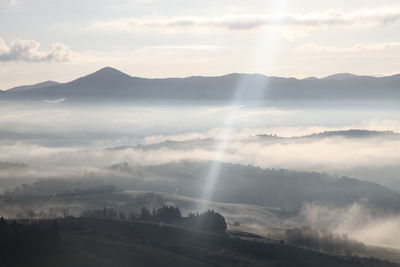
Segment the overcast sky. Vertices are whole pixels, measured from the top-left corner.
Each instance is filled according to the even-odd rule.
[[[0,89],[6,89],[13,86],[51,80],[63,82],[85,75],[105,66],[112,66],[134,76],[151,77],[180,77],[194,75],[219,75],[234,72],[258,73],[289,77],[324,76],[340,72],[375,75],[387,75],[400,73],[400,0],[334,0],[330,1],[312,0],[278,0],[204,0],[200,1],[184,0],[85,0],[78,1],[57,0],[0,0]]]

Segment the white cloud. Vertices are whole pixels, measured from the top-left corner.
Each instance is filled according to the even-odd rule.
[[[65,98],[59,98],[61,99],[49,100],[45,100],[43,101],[47,103],[51,103],[55,104],[60,103],[65,101]]]
[[[225,112],[233,110],[241,109],[241,108],[245,106],[239,105],[235,106],[220,106],[208,107],[203,111],[198,113],[197,115],[206,115],[212,113]]]
[[[253,14],[235,15],[228,15],[216,17],[193,17],[195,16],[178,17],[128,18],[103,21],[98,21],[88,26],[89,29],[95,29],[118,30],[130,32],[151,31],[171,32],[184,31],[195,28],[196,30],[207,29],[205,30],[216,29],[235,30],[240,31],[257,29],[268,26],[290,26],[306,28],[312,28],[326,26],[373,25],[379,24],[384,25],[396,23],[400,20],[400,6],[371,10],[363,10],[356,12],[347,12],[331,11],[323,13],[319,13],[297,14],[291,13],[272,15],[257,15]]]
[[[226,49],[228,48],[223,46],[203,45],[161,45],[157,46],[146,46],[142,48],[134,50],[134,54],[138,55],[139,53],[140,55],[147,54],[155,55],[164,54],[175,54],[179,52],[196,52],[196,53],[204,51],[204,52],[217,51],[221,50],[222,49]]]
[[[0,0],[0,6],[13,6],[18,4],[18,1],[14,0]]]
[[[59,62],[68,61],[75,57],[75,55],[67,45],[60,43],[54,43],[49,51],[39,51],[40,43],[33,40],[14,39],[8,44],[2,39],[0,39],[0,61],[19,61],[34,62],[51,61],[55,61]]]
[[[275,108],[270,108],[260,109],[242,112],[237,115],[235,115],[230,119],[238,119],[249,118],[257,116],[263,116],[276,115],[280,115],[292,113],[296,112],[298,111],[288,111]]]
[[[325,53],[351,53],[370,52],[391,51],[400,49],[400,42],[389,42],[385,43],[365,44],[357,44],[350,46],[325,46],[313,43],[309,43],[298,47],[295,51],[302,52]]]

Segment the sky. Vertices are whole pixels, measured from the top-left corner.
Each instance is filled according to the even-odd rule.
[[[359,74],[382,76],[400,73],[400,0],[335,0],[331,1],[309,0],[245,0],[204,0],[200,1],[184,0],[85,0],[78,1],[52,0],[0,0],[0,89],[7,89],[17,85],[32,84],[48,80],[65,82],[90,73],[106,66],[112,66],[133,76],[148,77],[183,77],[195,75],[215,76],[234,72],[257,73],[275,76],[304,78],[310,76],[322,77],[335,73],[348,72]]]

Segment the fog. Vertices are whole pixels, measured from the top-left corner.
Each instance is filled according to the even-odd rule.
[[[316,204],[310,204],[305,206],[301,213],[301,221],[305,224],[309,225],[315,228],[326,229],[339,233],[346,233],[349,237],[369,244],[378,246],[395,247],[400,248],[400,234],[398,230],[400,226],[400,215],[375,216],[370,210],[364,206],[362,202],[358,202],[348,206],[339,208],[331,206],[323,206]]]
[[[261,138],[248,137],[243,139],[230,141],[225,155],[216,154],[214,150],[218,141],[211,140],[198,144],[190,142],[182,142],[179,147],[175,147],[168,142],[153,146],[135,146],[117,149],[108,149],[104,147],[94,148],[81,148],[49,147],[41,145],[19,142],[12,144],[5,144],[1,147],[7,152],[0,155],[0,161],[24,162],[33,166],[42,167],[58,166],[63,167],[100,167],[112,163],[125,162],[148,165],[174,162],[187,159],[196,160],[222,160],[228,162],[253,165],[265,168],[284,168],[302,170],[314,170],[340,174],[357,170],[363,168],[386,168],[393,169],[400,160],[398,149],[400,145],[400,138],[386,140],[381,138],[346,139],[342,137],[338,137],[310,140],[295,139],[266,141]]]
[[[79,169],[99,168],[120,162],[149,165],[180,161],[185,159],[198,160],[213,160],[258,166],[264,168],[280,168],[310,171],[326,172],[335,175],[345,175],[376,182],[400,190],[399,176],[400,168],[397,163],[400,162],[400,138],[383,136],[374,136],[367,138],[350,138],[341,136],[307,139],[288,137],[298,137],[328,131],[359,129],[400,132],[399,110],[379,108],[351,109],[269,107],[261,106],[217,106],[187,105],[171,106],[150,104],[146,105],[109,105],[98,106],[87,104],[68,105],[61,103],[26,103],[22,104],[8,103],[0,107],[0,147],[5,153],[0,153],[0,161],[24,162],[43,171],[68,168]],[[215,152],[222,137],[227,144],[223,154]],[[225,121],[231,121],[229,135],[223,137]],[[257,137],[266,134],[278,135],[276,139]],[[125,149],[112,150],[107,148],[121,147]],[[178,144],[165,141],[180,141]]]
[[[0,162],[21,162],[28,166],[0,166],[1,191],[10,190],[19,185],[43,179],[83,179],[96,181],[102,184],[116,184],[120,189],[134,189],[134,186],[123,188],[134,180],[141,181],[139,176],[109,170],[110,165],[126,162],[131,166],[148,166],[186,161],[216,161],[267,168],[326,173],[334,177],[347,176],[374,182],[400,192],[400,136],[394,133],[400,133],[400,111],[392,108],[323,108],[260,106],[206,106],[197,104],[167,105],[144,104],[120,105],[107,104],[99,105],[67,104],[61,101],[48,101],[41,103],[6,103],[0,107]],[[372,245],[400,247],[398,231],[400,215],[391,212],[379,217],[361,201],[342,207],[317,204],[307,204],[296,219],[297,225],[306,224],[318,228],[327,228],[333,232],[347,233],[350,237]],[[390,132],[375,132],[366,136],[343,134],[312,135],[329,131],[345,131],[352,129],[360,129],[372,131],[394,131]],[[153,182],[160,185],[146,188],[161,188],[168,184],[164,178],[155,176]],[[261,230],[266,225],[259,225],[264,219],[255,214],[251,218]],[[231,218],[242,218],[239,213]],[[228,135],[224,127],[229,127]],[[221,152],[221,141],[224,145]]]
[[[134,144],[148,142],[160,142],[166,139],[173,140],[179,140],[208,137],[216,137],[226,121],[234,122],[229,125],[234,129],[233,135],[245,136],[260,134],[276,134],[280,136],[299,136],[329,130],[335,130],[356,128],[372,130],[389,130],[400,131],[399,110],[379,108],[374,109],[369,106],[362,108],[308,108],[261,106],[208,106],[170,103],[171,105],[140,104],[124,105],[103,104],[103,105],[84,104],[42,103],[37,104],[25,103],[2,103],[0,110],[1,135],[3,143],[9,139],[16,141],[28,140],[34,143],[40,142],[62,146],[63,141],[69,148],[72,144],[86,146],[93,145],[97,147],[101,145]]]

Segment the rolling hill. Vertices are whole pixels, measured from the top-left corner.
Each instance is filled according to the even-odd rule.
[[[327,174],[312,172],[291,171],[280,169],[264,169],[247,165],[247,166],[236,164],[208,162],[192,162],[188,161],[154,166],[145,166],[140,169],[145,178],[150,177],[159,181],[164,181],[162,186],[151,183],[145,185],[147,190],[165,192],[173,192],[178,189],[180,194],[198,198],[202,198],[203,188],[209,173],[214,164],[218,164],[219,173],[211,195],[211,200],[219,202],[238,203],[280,207],[291,210],[298,210],[304,203],[317,202],[324,204],[332,204],[340,206],[348,205],[354,202],[362,200],[366,205],[391,210],[400,210],[400,194],[394,191],[375,183],[367,182],[347,177],[334,177]]]
[[[265,169],[248,165],[243,165],[218,162],[196,161],[182,161],[168,164],[141,166],[132,166],[127,163],[114,164],[97,172],[90,172],[84,177],[49,179],[41,179],[29,186],[25,186],[22,193],[30,195],[43,195],[73,192],[78,189],[93,188],[97,185],[111,184],[124,190],[147,191],[165,193],[203,200],[205,187],[211,169],[218,168],[219,172],[211,191],[207,193],[209,200],[216,202],[229,203],[237,203],[270,207],[275,207],[288,211],[296,211],[302,208],[304,204],[313,203],[343,207],[361,201],[365,206],[382,211],[400,212],[400,193],[375,183],[358,180],[353,178],[332,176],[327,174],[312,172],[293,171],[281,169]],[[116,198],[114,194],[81,201],[87,205],[92,202],[103,205],[102,199]],[[123,194],[119,196],[119,203],[129,203],[129,195]]]

